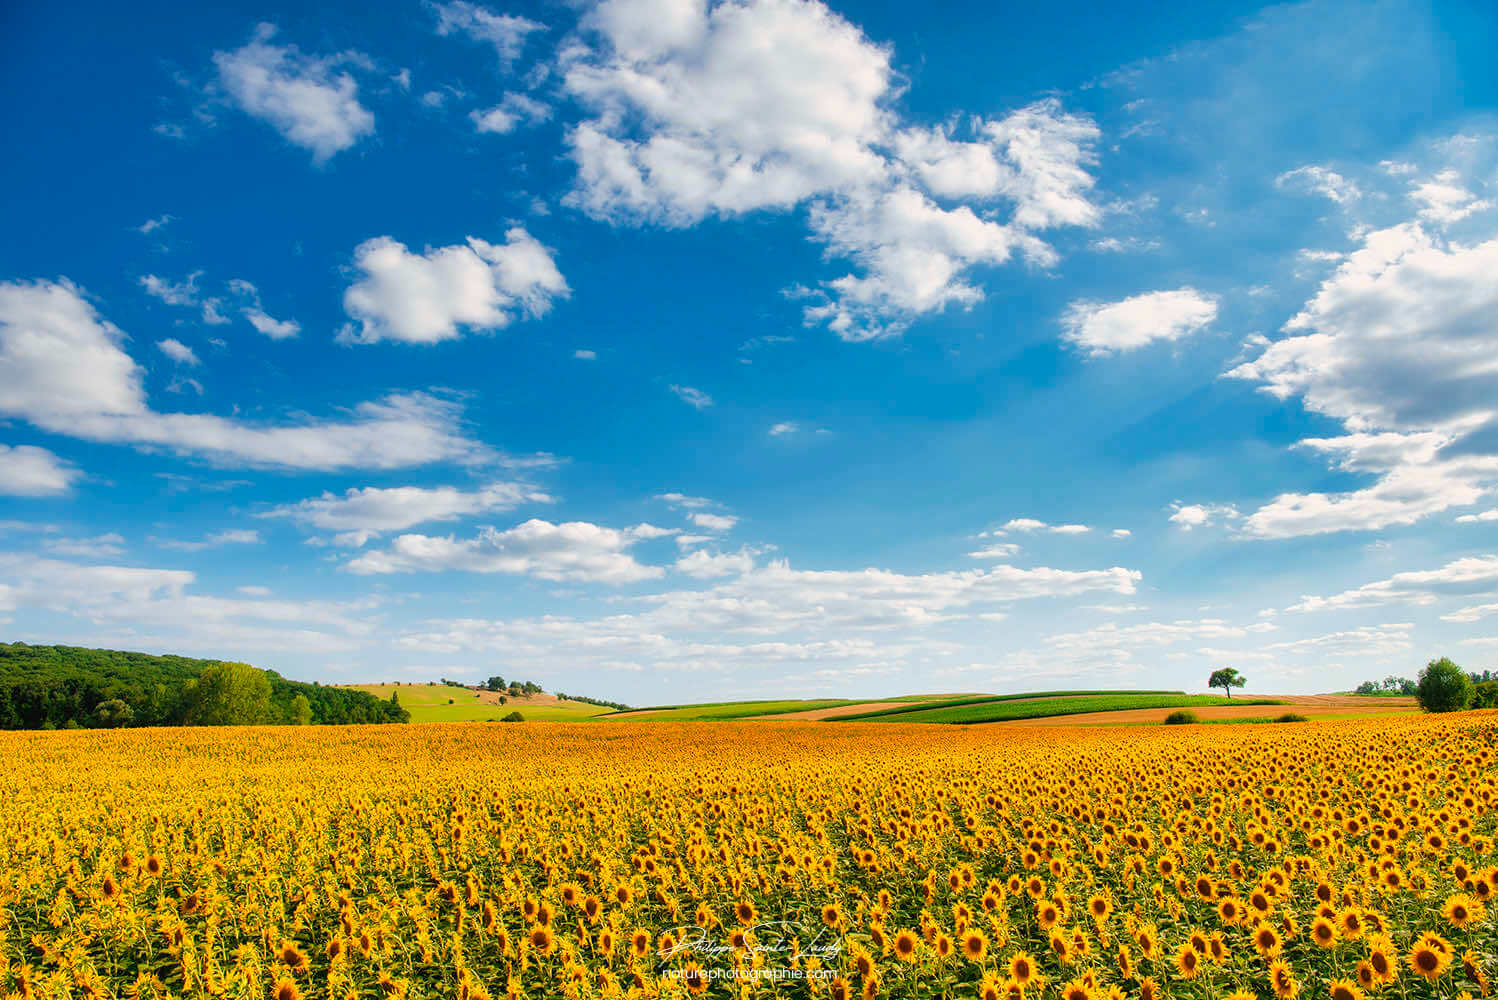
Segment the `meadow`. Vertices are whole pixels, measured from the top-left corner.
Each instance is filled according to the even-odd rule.
[[[1446,1000],[1487,994],[1493,970],[1498,714],[1488,712],[1280,726],[1017,728],[752,722],[191,728],[0,733],[0,997],[485,1000],[502,997],[847,997],[1249,1000]]]
[[[519,711],[526,721],[581,721],[612,712],[610,708],[584,702],[560,699],[548,694],[507,698],[505,703],[500,702],[498,693],[432,683],[348,685],[348,689],[367,693],[385,702],[395,693],[401,706],[407,710],[413,723],[471,721],[475,722],[498,721],[513,711]]]

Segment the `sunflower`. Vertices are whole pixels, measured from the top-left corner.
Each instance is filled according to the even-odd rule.
[[[1366,996],[1357,983],[1344,979],[1339,979],[1329,983],[1328,989],[1330,1000],[1366,1000]]]
[[[895,935],[893,943],[893,952],[898,959],[904,962],[909,963],[914,961],[920,939],[916,934],[908,930],[902,930]]]
[[[277,950],[277,958],[287,966],[293,973],[300,975],[308,972],[309,964],[307,957],[291,942],[283,940]]]
[[[1009,978],[1022,987],[1029,985],[1035,979],[1038,970],[1036,961],[1032,955],[1024,951],[1019,951],[1012,956],[1008,964]]]
[[[1366,960],[1357,962],[1355,969],[1355,977],[1360,988],[1366,991],[1376,989],[1379,984],[1378,979],[1370,963]]]
[[[1160,1000],[1158,986],[1152,977],[1147,977],[1140,981],[1139,988],[1139,1000]]]
[[[275,983],[272,993],[274,1000],[302,1000],[302,995],[296,983],[289,979],[281,978]]]
[[[822,906],[821,913],[821,919],[824,925],[831,929],[835,929],[842,925],[844,918],[840,908],[837,904],[833,903]]]
[[[1114,909],[1112,900],[1103,894],[1095,894],[1089,898],[1086,905],[1088,913],[1096,921],[1100,923],[1106,920]]]
[[[1444,919],[1457,929],[1462,930],[1482,920],[1485,914],[1485,907],[1483,903],[1472,899],[1464,893],[1458,893],[1447,898],[1441,910]]]
[[[977,995],[980,1000],[1004,1000],[1005,994],[1004,988],[993,972],[987,972],[979,982]]]
[[[1042,930],[1050,930],[1060,919],[1060,913],[1055,903],[1047,901],[1037,902],[1035,913],[1037,923]]]
[[[943,933],[938,932],[934,937],[932,946],[938,958],[943,960],[951,957],[955,949],[955,945],[953,941],[950,937]]]
[[[1120,945],[1116,958],[1116,963],[1122,977],[1126,979],[1133,978],[1133,964],[1132,955],[1127,946]]]
[[[1356,907],[1349,906],[1340,912],[1336,918],[1339,931],[1344,938],[1351,940],[1357,940],[1363,934],[1365,927],[1362,911]]]
[[[1060,1000],[1094,1000],[1094,995],[1090,986],[1080,978],[1075,978],[1062,987],[1060,994]]]
[[[1451,952],[1449,944],[1437,936],[1428,932],[1415,942],[1408,956],[1408,963],[1413,972],[1429,981],[1434,981],[1446,972],[1451,960]]]
[[[1281,951],[1283,944],[1279,931],[1272,925],[1265,922],[1259,922],[1253,929],[1251,939],[1256,950],[1261,957],[1268,959],[1276,957]]]
[[[1338,941],[1338,933],[1336,925],[1324,916],[1318,916],[1313,922],[1311,929],[1312,940],[1320,947],[1326,949],[1334,947]]]
[[[1398,974],[1398,956],[1393,943],[1386,937],[1381,935],[1370,937],[1367,941],[1369,952],[1367,961],[1376,981],[1380,984],[1386,984],[1394,981]]]
[[[846,979],[841,976],[837,976],[831,982],[829,989],[829,996],[830,1000],[851,1000],[853,995],[851,986]]]
[[[982,962],[987,955],[988,945],[987,937],[981,931],[971,930],[964,933],[961,938],[961,947],[964,957],[973,962]]]
[[[555,940],[550,929],[546,926],[538,925],[530,931],[527,937],[528,942],[531,948],[542,956],[549,956],[553,951]]]
[[[1299,993],[1299,985],[1293,977],[1291,967],[1284,960],[1276,959],[1269,964],[1268,977],[1271,988],[1279,1000],[1292,1000]]]
[[[681,979],[686,985],[689,992],[695,995],[700,995],[706,992],[709,984],[708,976],[701,966],[693,962],[689,962],[681,971]]]
[[[1180,976],[1185,979],[1194,979],[1200,971],[1201,954],[1189,943],[1184,943],[1177,950],[1174,961],[1175,967]]]
[[[741,900],[735,904],[734,910],[735,916],[741,923],[747,926],[755,923],[757,912],[752,902],[745,900]]]
[[[1242,921],[1244,914],[1243,903],[1235,896],[1228,895],[1219,900],[1216,907],[1219,919],[1224,925],[1235,926]]]
[[[1486,997],[1489,993],[1489,982],[1486,974],[1481,965],[1480,956],[1470,948],[1465,951],[1461,957],[1464,972],[1467,977],[1478,985],[1483,996]]]

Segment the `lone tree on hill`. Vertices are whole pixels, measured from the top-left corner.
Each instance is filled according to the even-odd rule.
[[[1419,674],[1415,694],[1422,709],[1427,712],[1442,712],[1459,711],[1467,708],[1473,697],[1472,682],[1465,672],[1446,656],[1429,663]]]
[[[1246,678],[1240,675],[1236,668],[1229,667],[1216,670],[1209,677],[1209,688],[1223,688],[1229,698],[1231,698],[1231,690],[1236,687],[1240,688],[1246,685]]]

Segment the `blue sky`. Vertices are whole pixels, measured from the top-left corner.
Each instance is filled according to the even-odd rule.
[[[1334,691],[1448,655],[1472,669],[1492,668],[1498,645],[1498,83],[1491,61],[1498,11],[1483,3],[1333,3],[1021,9],[764,0],[484,6],[459,1],[384,6],[17,7],[4,14],[4,240],[0,240],[0,617],[8,638],[244,659],[299,678],[339,681],[507,676],[634,703],[751,696],[1012,690],[1063,685],[1202,688],[1212,668],[1236,665],[1260,692]]]

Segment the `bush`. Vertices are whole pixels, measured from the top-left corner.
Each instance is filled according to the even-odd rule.
[[[1287,712],[1282,714],[1274,719],[1274,723],[1292,723],[1305,722],[1309,721],[1307,716],[1300,714]]]
[[[525,717],[518,711],[514,711],[503,717],[501,721],[506,722],[523,722]]]
[[[1473,685],[1466,673],[1448,658],[1443,657],[1429,663],[1419,674],[1416,687],[1416,697],[1422,709],[1427,712],[1447,712],[1464,710],[1473,699]]]
[[[1186,710],[1176,710],[1167,715],[1164,721],[1165,725],[1176,725],[1195,724],[1200,721],[1197,715],[1193,712]]]
[[[1474,696],[1470,707],[1477,708],[1498,708],[1498,680],[1481,681],[1474,685]]]

